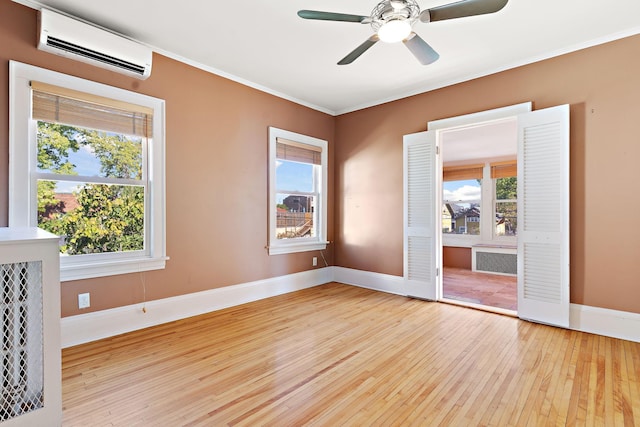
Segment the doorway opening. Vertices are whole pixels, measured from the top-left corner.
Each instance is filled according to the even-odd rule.
[[[532,111],[530,102],[508,107],[428,122],[428,131],[403,135],[403,210],[404,292],[407,296],[435,301],[443,301],[442,272],[443,246],[464,249],[483,253],[482,259],[472,257],[472,262],[481,263],[481,270],[487,270],[486,265],[494,265],[496,255],[503,260],[515,257],[517,280],[517,317],[563,327],[570,325],[569,225],[569,104]],[[456,130],[469,130],[476,127],[510,121],[517,127],[516,160],[514,167],[517,171],[516,220],[514,236],[500,235],[503,230],[496,214],[496,206],[513,201],[492,199],[498,172],[506,166],[494,157],[482,163],[481,193],[484,200],[493,200],[493,206],[481,205],[478,218],[480,237],[477,243],[455,244],[443,240],[443,188],[442,152],[447,150],[441,137]],[[469,238],[470,223],[475,220],[469,220],[460,233],[447,233],[446,240]],[[483,230],[502,242],[510,239],[517,244],[514,255],[502,251],[513,251],[513,244],[507,243],[497,245],[492,236],[488,242],[483,241]],[[465,151],[477,148],[481,145],[477,143]]]
[[[441,294],[442,300],[513,315],[517,315],[517,119],[513,117],[477,124],[442,130],[439,135],[442,165],[441,211],[442,227],[441,231],[442,257]]]

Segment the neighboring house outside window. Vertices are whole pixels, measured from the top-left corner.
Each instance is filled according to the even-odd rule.
[[[268,246],[270,255],[325,249],[327,242],[326,232],[327,204],[327,141],[271,127],[269,131],[269,241]]]
[[[443,190],[442,194],[443,204],[443,234],[449,235],[460,234],[478,236],[481,232],[480,222],[482,199],[483,164],[465,166],[447,167],[443,168]]]
[[[72,280],[164,268],[166,257],[165,245],[164,144],[164,101],[154,98],[23,64],[12,62],[11,67],[11,121],[13,130],[11,138],[9,226],[38,226],[61,236],[61,280]]]
[[[471,205],[471,207],[463,210],[459,212],[459,214],[455,216],[454,222],[457,227],[453,233],[460,234],[480,235],[480,211],[479,207],[475,205]]]

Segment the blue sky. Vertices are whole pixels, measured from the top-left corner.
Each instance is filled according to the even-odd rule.
[[[99,161],[88,146],[82,146],[82,148],[76,152],[69,152],[69,161],[75,165],[75,170],[78,175],[87,176],[98,176],[100,173],[100,163]],[[57,184],[56,191],[63,193],[70,193],[78,189],[78,183],[62,181]]]
[[[276,187],[283,189],[308,192],[313,191],[313,165],[306,163],[301,163],[283,160],[278,160],[276,166]]]
[[[454,201],[459,201],[480,200],[481,196],[481,187],[477,180],[449,181],[443,182],[443,200]]]
[[[100,161],[96,157],[88,146],[84,146],[77,152],[70,154],[69,159],[72,163],[76,165],[76,171],[78,175],[89,176],[98,176],[100,173]]]
[[[313,164],[295,162],[282,160],[277,160],[276,167],[276,188],[292,191],[313,192]],[[283,197],[278,195],[277,203],[282,203]]]

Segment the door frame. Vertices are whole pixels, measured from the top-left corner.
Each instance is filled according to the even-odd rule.
[[[436,135],[437,146],[444,148],[442,143],[443,135],[450,131],[485,126],[508,119],[515,119],[518,115],[528,113],[532,111],[532,102],[527,102],[509,106],[463,115],[427,122],[427,131],[435,131]],[[442,185],[442,157],[441,152],[438,157],[436,174],[437,180],[436,185],[439,190],[438,204],[436,208],[437,214],[437,224],[441,223]],[[436,294],[440,301],[443,297],[443,274],[439,274],[436,279]],[[442,242],[441,239],[439,248],[441,256],[437,258],[439,263],[437,267],[439,272],[443,272],[442,259]],[[517,133],[513,138],[518,138]]]

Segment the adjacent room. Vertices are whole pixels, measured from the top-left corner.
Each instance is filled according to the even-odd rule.
[[[442,164],[442,230],[443,298],[456,302],[469,303],[491,309],[507,310],[512,314],[517,314],[517,148],[518,129],[516,120],[511,119],[444,132],[441,138]],[[487,217],[482,212],[492,212]]]
[[[635,124],[640,113],[640,4],[635,0],[560,2],[549,0],[466,0],[459,2],[416,0],[290,0],[248,3],[39,0],[0,0],[0,256],[2,340],[0,426],[99,426],[619,425],[640,425],[640,229],[625,219],[640,208],[640,201],[632,196],[640,151]]]

